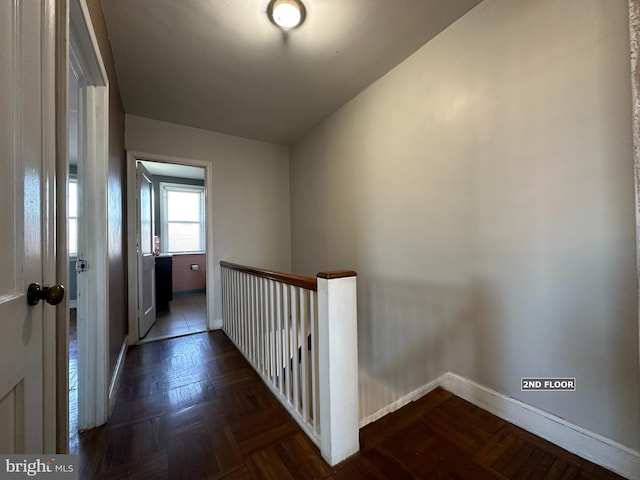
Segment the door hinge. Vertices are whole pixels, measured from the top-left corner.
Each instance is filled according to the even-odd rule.
[[[79,273],[86,272],[88,268],[88,262],[84,259],[81,257],[79,257],[76,262],[76,273]]]

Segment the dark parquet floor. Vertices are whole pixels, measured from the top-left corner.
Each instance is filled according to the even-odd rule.
[[[622,478],[508,423],[443,390],[438,389],[361,430],[361,452],[332,469],[323,461],[317,450],[273,396],[223,332],[215,331],[145,344],[129,349],[116,405],[108,425],[81,434],[79,439],[80,479],[99,479],[375,479],[574,479],[605,480]]]
[[[69,406],[69,453],[73,454],[77,454],[78,442],[78,368],[77,341],[77,310],[74,308],[70,310],[69,335],[69,392],[68,396]]]

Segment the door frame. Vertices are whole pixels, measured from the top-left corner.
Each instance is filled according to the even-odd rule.
[[[108,417],[108,301],[108,284],[107,204],[109,113],[109,82],[89,13],[86,0],[58,1],[61,6],[56,22],[58,33],[57,78],[59,85],[57,92],[58,125],[57,194],[58,203],[56,208],[58,241],[57,273],[59,278],[70,279],[67,220],[68,207],[67,186],[69,165],[68,156],[68,115],[67,110],[68,72],[72,59],[90,85],[86,87],[85,135],[79,135],[79,152],[84,152],[94,161],[85,161],[83,165],[85,172],[81,180],[87,216],[92,218],[91,228],[85,228],[85,256],[90,263],[85,284],[85,297],[96,301],[86,302],[86,316],[93,321],[78,326],[78,428],[88,429],[105,423]],[[58,341],[58,373],[57,412],[58,424],[57,447],[59,452],[68,452],[69,430],[68,378],[69,304],[68,298],[57,311]],[[82,115],[79,111],[79,124]]]
[[[637,255],[636,272],[637,281],[640,282],[640,0],[629,0],[630,53],[631,65],[632,120],[632,130],[634,173],[635,207],[636,229],[636,251]],[[638,338],[640,344],[640,313],[638,319]],[[640,309],[640,296],[638,299],[639,311]],[[640,363],[640,347],[638,359]]]
[[[41,175],[42,201],[41,205],[42,237],[42,282],[54,285],[62,279],[57,269],[56,246],[57,183],[57,134],[56,89],[57,73],[56,68],[57,52],[56,21],[59,5],[55,0],[43,0],[42,5],[42,23],[40,43],[41,69],[41,114],[42,168]],[[43,438],[43,451],[55,453],[57,445],[57,392],[59,387],[56,368],[57,362],[57,309],[44,307],[42,316],[43,392]]]
[[[136,162],[146,160],[205,168],[205,209],[206,220],[205,224],[206,232],[206,268],[207,330],[222,328],[214,320],[214,284],[215,258],[213,246],[213,226],[211,221],[213,209],[213,198],[211,190],[213,183],[213,165],[208,161],[137,151],[127,151],[127,248],[129,280],[128,287],[129,316],[128,320],[129,330],[129,345],[139,344],[138,331],[138,272],[136,230]]]

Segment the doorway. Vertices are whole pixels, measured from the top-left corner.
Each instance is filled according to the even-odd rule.
[[[141,183],[141,170],[145,184],[150,181],[152,190],[152,240],[155,259],[154,294],[155,321],[149,329],[147,321],[140,321],[152,307],[145,296],[149,282],[145,264],[141,260],[142,250],[137,247],[146,242],[146,235],[141,228],[141,219],[145,217],[141,212],[140,206],[143,201],[138,190],[128,192],[129,222],[134,222],[133,254],[130,248],[130,268],[136,268],[138,282],[130,282],[130,302],[139,305],[138,313],[130,320],[130,339],[136,344],[202,332],[214,327],[211,321],[212,304],[211,291],[212,272],[211,247],[210,203],[208,192],[210,165],[200,161],[134,153],[129,152],[129,178],[136,178],[136,186]]]
[[[155,322],[141,340],[148,341],[168,338],[206,331],[206,247],[205,234],[206,230],[205,179],[205,170],[201,167],[143,160],[138,162],[151,177],[153,214],[152,228],[155,259],[155,275],[156,315]]]
[[[75,67],[70,63],[68,71],[67,109],[68,129],[68,170],[67,193],[67,235],[69,266],[68,294],[69,302],[68,365],[68,392],[69,414],[68,422],[69,430],[69,453],[76,453],[78,446],[78,377],[77,332],[77,300],[78,296],[76,266],[78,258],[78,182],[77,178],[78,166],[78,127],[79,77]]]

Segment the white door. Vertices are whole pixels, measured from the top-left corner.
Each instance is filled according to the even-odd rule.
[[[69,65],[77,79],[78,87],[73,94],[77,95],[78,111],[78,186],[79,190],[78,221],[79,256],[85,260],[83,272],[77,276],[78,286],[77,334],[78,342],[78,430],[84,430],[96,427],[106,422],[112,401],[109,372],[109,331],[108,327],[109,311],[109,260],[108,197],[109,93],[108,79],[95,38],[86,0],[59,1],[61,5],[67,4],[69,11],[69,37],[68,45]]]
[[[146,335],[156,321],[155,274],[155,263],[153,233],[153,205],[152,201],[153,191],[153,183],[150,175],[141,163],[137,163],[137,199],[138,259],[138,330],[140,339]]]
[[[0,453],[41,453],[55,448],[55,393],[55,340],[55,308],[42,301],[35,305],[27,304],[27,288],[30,283],[52,282],[55,236],[52,228],[54,211],[55,120],[54,93],[55,83],[53,37],[54,5],[52,1],[0,1],[0,296]]]

